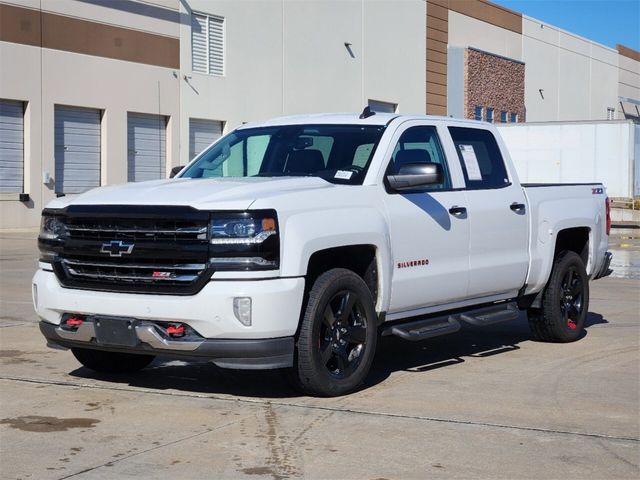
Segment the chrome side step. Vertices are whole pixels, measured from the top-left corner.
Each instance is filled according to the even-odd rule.
[[[394,335],[406,340],[417,341],[460,331],[462,321],[477,326],[488,325],[518,319],[519,311],[516,302],[509,302],[475,309],[463,312],[432,318],[420,318],[406,322],[388,326],[382,330],[382,336]]]

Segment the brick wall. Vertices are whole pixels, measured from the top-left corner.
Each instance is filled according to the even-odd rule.
[[[468,47],[465,51],[464,82],[464,101],[465,117],[473,119],[475,115],[475,106],[494,108],[494,122],[500,123],[500,111],[517,113],[519,122],[525,121],[525,106],[524,97],[525,67],[524,63],[502,57]]]

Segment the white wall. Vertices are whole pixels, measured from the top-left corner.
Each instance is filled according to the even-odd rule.
[[[616,108],[618,100],[618,56],[617,51],[577,36],[535,19],[523,15],[522,59],[525,63],[525,103],[527,111],[527,121],[539,121],[606,120],[608,107]]]
[[[605,121],[601,122],[580,122],[570,123],[554,122],[535,124],[516,124],[497,126],[514,162],[520,181],[536,183],[580,183],[601,182],[605,184],[609,197],[629,198],[640,193],[637,185],[634,193],[635,176],[640,169],[640,153],[634,144],[634,136],[640,129],[630,121]]]
[[[242,123],[290,114],[341,111],[361,111],[369,99],[398,104],[398,111],[405,113],[424,113],[426,106],[426,20],[425,2],[418,0],[343,1],[339,0],[288,1],[182,0],[181,5],[184,20],[181,26],[181,145],[188,145],[188,117],[225,121],[227,132]],[[187,16],[190,11],[224,16],[226,25],[226,70],[223,78],[191,72],[191,26]],[[188,161],[188,148],[181,148],[181,163]],[[344,42],[350,43],[354,58],[348,52]]]

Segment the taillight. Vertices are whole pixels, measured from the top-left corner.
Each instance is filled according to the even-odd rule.
[[[610,201],[608,197],[607,196],[605,200],[606,216],[606,233],[609,237],[610,234],[611,226],[611,212]]]

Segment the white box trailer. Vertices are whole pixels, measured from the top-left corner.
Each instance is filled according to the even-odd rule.
[[[603,182],[607,188],[607,193],[610,198],[629,199],[640,195],[640,125],[630,120],[615,121],[549,122],[498,125],[499,130],[510,152],[521,182],[526,183],[566,183]]]

